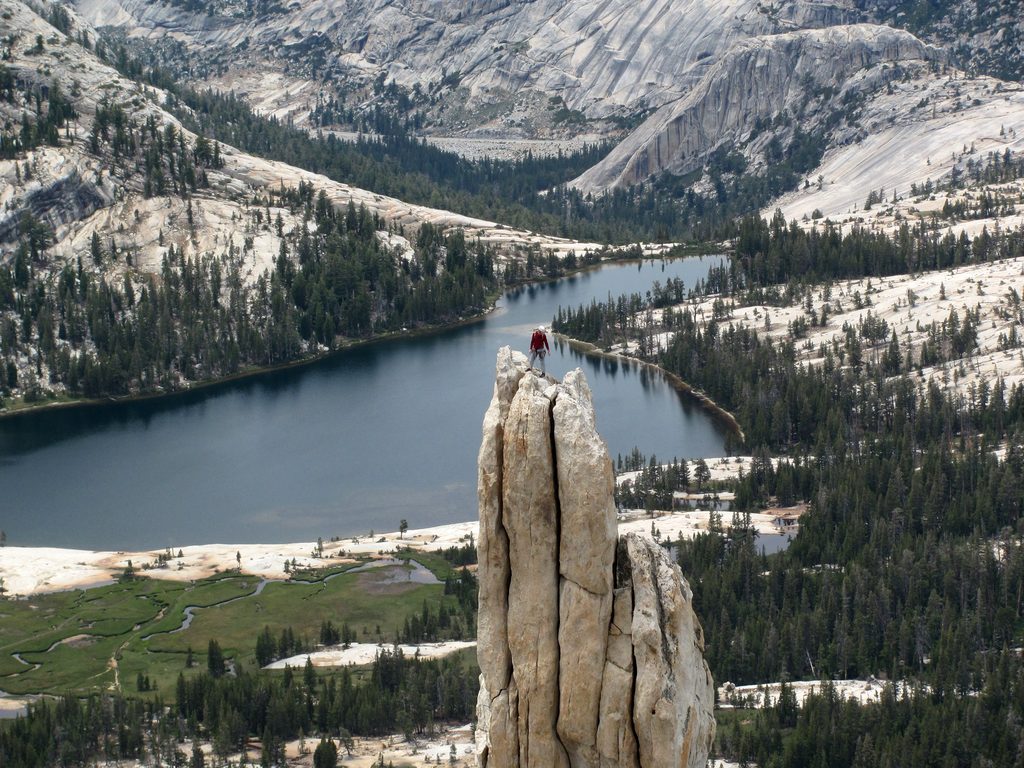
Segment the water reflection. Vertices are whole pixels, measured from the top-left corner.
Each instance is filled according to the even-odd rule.
[[[495,351],[506,343],[525,352],[531,328],[550,321],[559,307],[646,289],[666,275],[694,284],[706,275],[709,261],[688,260],[669,263],[617,266],[582,273],[578,277],[510,292],[487,320],[439,334],[399,339],[344,351],[316,363],[156,399],[34,413],[0,421],[0,524],[11,544],[48,544],[105,548],[175,546],[216,540],[242,543],[316,538],[394,529],[402,517],[415,527],[475,518],[475,467],[482,415],[491,396]],[[614,359],[587,357],[560,343],[546,365],[556,377],[579,365],[585,370],[594,395],[599,429],[614,456],[637,447],[660,456],[721,456],[724,436],[720,427],[654,373]]]

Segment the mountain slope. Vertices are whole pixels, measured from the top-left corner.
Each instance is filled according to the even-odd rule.
[[[709,154],[719,147],[747,143],[766,145],[773,134],[763,126],[778,127],[781,121],[796,124],[781,126],[811,132],[824,126],[828,119],[866,90],[877,88],[902,74],[902,67],[944,63],[945,55],[906,33],[865,24],[750,38],[735,46],[711,68],[688,96],[662,108],[615,148],[607,158],[573,182],[586,192],[599,192],[611,187],[638,183],[661,171],[681,175],[700,169]],[[875,72],[865,77],[863,73],[877,67]]]
[[[483,137],[604,135],[622,139],[616,151],[572,182],[583,193],[596,193],[664,179],[664,187],[719,196],[733,180],[765,177],[753,204],[766,206],[800,182],[805,186],[842,168],[882,168],[889,143],[874,137],[879,130],[898,132],[900,152],[914,155],[914,179],[923,178],[943,142],[978,143],[1000,130],[989,117],[1015,124],[1020,116],[1014,99],[1002,104],[1015,85],[966,76],[965,69],[1013,77],[1020,57],[1019,25],[1011,0],[995,0],[982,6],[958,0],[883,3],[872,0],[796,0],[767,5],[754,0],[701,0],[478,2],[454,6],[432,2],[395,3],[390,0],[303,0],[286,6],[230,0],[115,0],[77,0],[77,7],[91,20],[148,49],[156,61],[174,63],[188,80],[239,93],[260,109],[303,125],[377,125],[382,117],[420,133]],[[951,77],[959,81],[955,94],[928,96]],[[801,215],[820,209],[827,215],[841,209],[814,204],[793,209]],[[886,187],[908,182],[893,168],[884,174]],[[867,176],[849,194],[867,195]],[[893,93],[904,95],[912,104],[894,104]]]
[[[82,220],[97,210],[128,199],[147,208],[143,179],[125,159],[89,146],[97,113],[119,105],[125,121],[142,124],[152,119],[161,130],[170,124],[190,146],[198,139],[160,106],[166,96],[156,88],[142,86],[120,75],[78,42],[80,35],[93,42],[97,34],[80,21],[68,18],[69,34],[62,33],[26,5],[15,0],[1,0],[0,8],[12,31],[8,56],[3,65],[18,86],[0,104],[11,135],[17,134],[24,112],[32,116],[35,111],[34,93],[47,94],[55,84],[77,113],[64,129],[58,147],[44,141],[14,162],[9,156],[0,171],[7,182],[0,194],[4,210],[0,215],[0,241],[11,242],[22,214],[28,211],[55,229],[58,246],[67,238],[81,235]],[[542,237],[444,211],[413,205],[333,181],[319,175],[249,155],[222,145],[220,167],[206,167],[206,187],[190,190],[200,199],[246,201],[253,193],[306,184],[322,189],[335,205],[344,206],[350,201],[397,227],[414,227],[426,221],[442,229],[459,227],[486,242],[584,249],[587,244]],[[146,231],[157,232],[153,226],[135,227],[129,216],[121,230],[143,238]],[[22,178],[20,168],[26,159],[33,168],[30,178]],[[213,228],[199,227],[199,237],[217,238]],[[37,51],[36,36],[43,38],[43,45]],[[272,258],[278,249],[274,242]]]
[[[1018,184],[1006,185],[1020,176],[1017,171],[994,173],[985,181],[983,169],[1008,159],[1017,164],[1024,155],[1024,87],[1017,83],[1007,83],[987,77],[956,76],[895,83],[864,106],[859,122],[865,129],[849,141],[840,139],[824,154],[821,164],[807,175],[811,183],[783,196],[772,205],[780,208],[788,219],[829,216],[834,222],[866,222],[892,230],[903,221],[927,220],[931,224],[947,198],[980,200],[987,193],[1010,199],[1011,207],[969,217],[940,216],[939,224],[976,234],[984,227],[1011,227],[1023,223]],[[867,200],[873,193],[883,205],[865,208]],[[950,188],[935,200],[939,185]]]
[[[76,0],[79,11],[97,27],[115,27],[127,36],[154,44],[176,40],[207,64],[192,67],[201,79],[218,79],[213,70],[228,68],[244,79],[246,71],[258,67],[288,73],[287,87],[310,108],[317,98],[308,84],[313,82],[340,95],[354,94],[378,78],[422,95],[413,99],[435,125],[447,130],[480,128],[514,134],[543,132],[559,127],[556,112],[563,108],[574,114],[560,127],[578,130],[580,120],[635,116],[682,96],[701,77],[708,65],[740,39],[796,27],[821,26],[849,21],[853,14],[838,3],[802,0],[769,10],[756,0],[645,0],[636,4],[612,0],[444,3],[427,1],[395,3],[390,0],[305,0],[247,15],[242,4],[229,2],[153,3],[142,0]],[[261,89],[249,80],[255,102]]]
[[[522,276],[526,250],[555,255],[588,250],[587,244],[544,237],[443,211],[404,203],[280,163],[258,158],[194,133],[163,108],[167,94],[124,77],[96,55],[96,31],[58,4],[35,8],[17,0],[0,0],[4,30],[0,85],[0,397],[33,402],[53,396],[113,396],[175,389],[196,382],[317,355],[348,341],[413,326],[450,321],[483,309],[506,269]]]

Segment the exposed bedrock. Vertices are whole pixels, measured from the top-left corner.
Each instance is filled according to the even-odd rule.
[[[859,16],[848,0],[790,0],[772,5],[770,12],[760,0],[597,0],[477,0],[457,3],[432,0],[308,0],[278,4],[272,14],[231,14],[228,8],[192,11],[183,3],[155,3],[150,0],[74,0],[78,11],[95,26],[114,26],[130,38],[172,38],[197,51],[228,56],[231,63],[249,56],[292,59],[289,70],[302,71],[304,46],[315,45],[322,53],[325,72],[384,78],[411,89],[417,83],[425,92],[455,73],[460,83],[457,108],[475,109],[500,104],[510,109],[548,112],[550,96],[563,99],[567,107],[585,112],[589,118],[624,116],[662,106],[686,93],[722,53],[744,38],[792,29],[848,23]]]
[[[898,77],[900,64],[946,62],[946,54],[904,31],[866,24],[858,24],[747,38],[737,43],[708,69],[701,81],[685,96],[660,108],[603,159],[572,182],[573,186],[587,193],[599,193],[611,188],[639,183],[666,170],[679,176],[701,168],[709,154],[721,145],[740,144],[752,136],[757,122],[774,119],[785,110],[797,115],[801,104],[827,90],[854,96],[863,91],[867,96],[881,84],[863,74],[879,66],[884,79]]]
[[[19,236],[23,217],[29,214],[53,229],[84,218],[101,208],[111,204],[114,198],[108,189],[83,179],[76,168],[68,173],[49,182],[28,193],[12,212],[0,216],[0,243],[12,242]]]
[[[478,704],[478,760],[486,768],[586,768],[696,766],[704,764],[714,733],[712,678],[703,657],[703,634],[692,608],[690,589],[664,550],[651,539],[633,534],[616,541],[612,467],[606,447],[597,432],[591,395],[582,371],[572,371],[557,385],[528,372],[526,357],[505,347],[499,350],[494,395],[485,416],[479,457],[480,561],[479,661],[482,687]]]

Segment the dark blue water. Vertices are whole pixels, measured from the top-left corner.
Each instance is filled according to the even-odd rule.
[[[656,281],[679,276],[691,285],[706,276],[711,260],[689,260],[611,266],[505,296],[496,312],[480,323],[439,334],[369,345],[313,364],[170,398],[40,413],[0,421],[0,525],[11,544],[111,549],[150,548],[214,542],[247,543],[314,540],[320,537],[396,529],[404,517],[412,528],[476,518],[476,462],[482,417],[491,397],[496,350],[507,343],[525,352],[532,326],[550,322],[559,305],[572,306],[649,288]],[[724,432],[706,412],[678,394],[662,378],[629,365],[586,358],[556,347],[546,366],[555,377],[574,367],[582,366],[595,395],[598,426],[614,457],[635,447],[663,458],[723,455]]]

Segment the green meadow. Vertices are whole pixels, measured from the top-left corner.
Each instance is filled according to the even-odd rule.
[[[12,694],[39,693],[59,694],[111,690],[136,693],[139,676],[148,678],[151,695],[172,695],[179,673],[193,674],[206,670],[209,642],[214,639],[234,666],[255,669],[255,641],[266,626],[276,638],[286,627],[315,646],[322,622],[349,626],[359,642],[394,642],[407,618],[421,615],[425,603],[434,611],[443,603],[455,606],[456,598],[442,594],[450,566],[441,556],[412,552],[408,557],[430,570],[440,583],[423,584],[406,578],[415,566],[407,562],[353,573],[358,563],[321,571],[296,573],[291,580],[262,582],[260,577],[230,571],[192,583],[140,576],[98,588],[37,595],[28,599],[0,601],[0,689]],[[194,665],[185,668],[191,650]],[[187,612],[193,616],[186,626]]]

